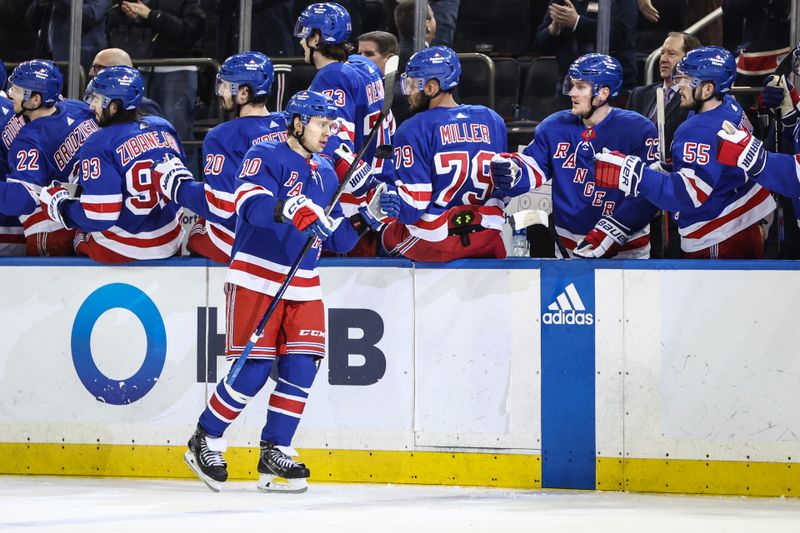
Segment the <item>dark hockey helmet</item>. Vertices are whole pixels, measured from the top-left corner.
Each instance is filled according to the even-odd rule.
[[[610,92],[609,98],[617,97],[622,86],[622,67],[618,60],[610,56],[596,53],[590,53],[579,57],[570,65],[562,89],[563,94],[568,95],[572,87],[574,81],[583,81],[591,84],[593,88],[593,96],[598,96],[601,87],[608,87]]]
[[[426,82],[433,79],[438,80],[441,90],[450,91],[458,85],[461,72],[460,62],[455,52],[450,48],[443,46],[435,46],[420,51],[411,56],[407,63],[402,79],[403,94],[408,95],[416,85],[417,90],[422,91]]]
[[[254,97],[260,97],[270,94],[274,78],[274,71],[272,62],[267,56],[259,52],[244,52],[233,55],[226,59],[217,75],[216,94],[219,95],[219,87],[221,82],[228,82],[231,86],[231,95],[235,97],[241,84],[250,86]]]
[[[302,11],[295,25],[294,35],[299,38],[309,38],[315,29],[320,32],[320,37],[323,42],[330,44],[339,44],[347,41],[352,31],[351,17],[345,8],[335,2],[311,4]]]
[[[139,71],[131,67],[119,65],[105,68],[93,78],[87,87],[83,97],[86,102],[90,103],[92,95],[96,93],[103,97],[103,109],[107,108],[111,101],[120,99],[122,108],[126,110],[132,110],[136,108],[144,96],[144,84]]]
[[[706,46],[689,51],[686,55],[676,66],[673,78],[687,77],[692,87],[696,88],[701,82],[713,82],[715,86],[715,95],[723,95],[729,92],[736,78],[736,63],[732,54],[725,48],[714,46]]]
[[[291,121],[295,115],[299,115],[303,124],[308,124],[311,118],[316,116],[334,120],[337,118],[338,110],[332,99],[321,93],[307,90],[303,90],[292,96],[287,105],[285,111],[287,116],[287,120]]]
[[[42,98],[43,105],[51,106],[60,100],[63,83],[63,77],[57,66],[52,61],[36,59],[21,63],[14,69],[9,80],[9,88],[13,86],[24,91],[23,101],[27,101],[34,92],[39,93]]]

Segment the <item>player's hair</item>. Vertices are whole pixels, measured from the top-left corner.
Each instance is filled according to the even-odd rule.
[[[416,5],[414,0],[401,0],[396,7],[394,13],[395,23],[400,37],[413,39],[414,35],[414,16]],[[426,22],[432,20],[434,15],[429,4],[426,17]]]
[[[358,41],[369,41],[375,43],[378,53],[383,56],[391,54],[395,55],[399,54],[399,46],[397,37],[390,33],[382,31],[373,31],[362,34],[358,37]]]
[[[127,110],[122,106],[122,101],[118,99],[114,99],[108,104],[116,103],[118,107],[118,111],[114,116],[110,118],[107,125],[118,123],[122,123],[137,122],[141,120],[142,116],[138,108]]]
[[[354,49],[350,43],[346,42],[334,44],[326,43],[321,39],[320,39],[316,46],[315,51],[330,59],[340,62],[344,62],[353,53]],[[319,30],[314,30],[311,35],[320,35]]]
[[[682,49],[684,54],[685,54],[694,49],[701,47],[702,45],[701,41],[694,35],[684,32],[669,32],[667,37],[683,37],[683,42]]]

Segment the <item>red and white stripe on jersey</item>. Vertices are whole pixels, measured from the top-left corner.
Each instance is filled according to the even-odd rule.
[[[23,225],[25,238],[38,233],[51,233],[64,228],[61,224],[50,219],[40,207],[37,207],[35,211],[29,215],[20,215],[19,219]]]
[[[481,215],[481,226],[488,229],[494,229],[502,232],[505,221],[504,204],[500,199],[494,198],[490,198],[485,203],[485,204],[477,208]]]
[[[205,197],[211,213],[221,218],[230,218],[236,212],[236,194],[213,189],[206,183],[204,186]]]
[[[757,52],[741,52],[737,57],[736,63],[737,65],[737,73],[745,75],[765,75],[774,73],[780,60],[790,52],[791,48],[788,47],[776,50]]]
[[[240,209],[244,202],[250,198],[261,194],[265,194],[270,196],[274,196],[271,191],[259,185],[251,183],[244,183],[238,187],[234,194],[235,202],[235,210],[238,216],[240,213]]]
[[[239,251],[232,259],[227,275],[226,282],[247,288],[273,297],[282,283],[291,267],[283,265]],[[287,300],[306,301],[322,299],[319,276],[316,270],[309,270],[299,269],[289,285],[283,298]]]
[[[531,191],[541,186],[546,181],[545,176],[539,165],[533,157],[520,153],[514,153],[509,155],[520,167],[522,171],[529,179]]]
[[[340,197],[339,202],[342,208],[344,217],[349,218],[357,213],[360,206],[365,205],[367,199],[367,195],[359,196],[348,193],[343,193]]]
[[[625,244],[614,257],[617,259],[646,259],[650,257],[651,248],[650,237],[650,228],[648,224],[641,230],[631,235]],[[586,236],[572,233],[561,227],[557,226],[555,228],[561,242],[569,253],[570,257],[573,257],[573,252],[577,244]],[[560,250],[556,249],[557,254],[560,258]]]
[[[408,184],[398,183],[398,193],[402,201],[415,209],[424,211],[430,203],[432,195],[432,185],[429,181],[428,183]]]
[[[103,221],[114,221],[118,220],[122,207],[122,193],[110,195],[81,195],[80,200],[81,205],[88,219]]]
[[[227,394],[242,405],[241,407],[232,405],[223,399],[216,390],[215,390],[208,403],[208,407],[215,416],[224,421],[230,423],[234,421],[238,416],[252,397],[243,394],[233,389],[223,380],[224,387]]]
[[[689,226],[679,229],[682,250],[686,252],[695,252],[726,240],[736,234],[766,217],[776,209],[776,204],[769,192],[756,183],[749,191],[740,198],[725,207],[722,212],[710,220],[698,222]]]
[[[713,188],[697,176],[695,172],[690,168],[685,168],[678,171],[678,173],[681,177],[687,193],[692,201],[695,208],[700,207],[709,197],[713,191]]]
[[[355,125],[352,121],[348,121],[341,117],[336,120],[339,124],[339,129],[336,135],[343,140],[348,141],[352,144],[355,140]]]
[[[206,220],[205,223],[206,232],[212,244],[227,256],[230,257],[235,236],[234,233],[223,226]]]
[[[22,226],[0,226],[0,256],[22,256],[26,255],[26,242]]]
[[[457,206],[437,215],[425,213],[413,224],[408,224],[407,227],[410,234],[417,238],[431,242],[441,242],[449,236],[449,220],[455,209],[459,211],[466,210],[466,206]],[[483,228],[502,231],[505,220],[502,200],[490,198],[485,205],[468,207],[481,217],[476,222]]]
[[[448,227],[447,212],[436,215],[425,213],[413,224],[408,224],[407,227],[410,234],[420,239],[432,242],[440,242],[447,238],[448,234]]]
[[[139,232],[132,234],[115,226],[100,232],[92,232],[91,236],[98,245],[115,253],[133,259],[160,259],[174,256],[179,251],[183,240],[184,232],[180,222],[181,214],[180,209],[174,219],[160,228],[150,231]]]

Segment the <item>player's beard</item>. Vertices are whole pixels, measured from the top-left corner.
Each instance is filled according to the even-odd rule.
[[[228,100],[225,98],[220,96],[219,98],[220,104],[223,110],[228,113],[236,111],[238,116],[238,107],[231,96],[230,101],[230,105],[228,104]]]
[[[420,91],[420,100],[415,104],[410,95],[408,99],[409,107],[413,114],[415,114],[426,111],[430,108],[430,103],[433,97],[426,94]]]

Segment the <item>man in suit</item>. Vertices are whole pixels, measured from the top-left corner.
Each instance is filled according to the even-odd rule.
[[[677,86],[671,79],[673,69],[688,51],[701,46],[700,42],[695,36],[680,32],[670,32],[662,45],[659,67],[661,80],[649,85],[635,88],[631,93],[628,100],[628,109],[639,113],[656,123],[656,88],[664,87],[665,107],[665,153],[670,154],[674,134],[680,124],[686,120],[689,110],[680,108],[680,99]],[[666,243],[662,236],[664,225],[660,211],[651,222],[651,258],[681,258],[680,240],[676,224],[671,220],[667,223],[669,236]]]

